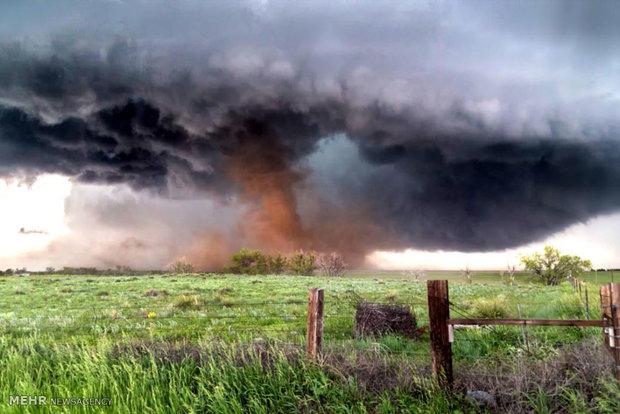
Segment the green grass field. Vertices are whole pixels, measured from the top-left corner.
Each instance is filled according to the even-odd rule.
[[[0,412],[356,412],[437,412],[482,410],[461,397],[438,389],[428,378],[429,355],[428,332],[416,341],[393,335],[374,339],[357,340],[353,337],[355,302],[361,300],[408,305],[417,317],[419,326],[427,325],[426,284],[405,278],[401,272],[353,272],[348,277],[334,278],[295,276],[165,275],[131,277],[50,275],[0,277]],[[515,287],[502,284],[497,272],[476,272],[472,284],[464,284],[459,272],[429,272],[429,278],[449,278],[453,317],[476,317],[587,318],[583,291],[581,296],[567,283],[552,288],[533,283],[527,275],[518,275]],[[599,328],[541,328],[495,327],[456,330],[453,348],[457,376],[471,369],[519,361],[540,362],[554,359],[568,347],[590,340],[594,346],[602,342]],[[354,362],[348,375],[333,364],[314,363],[297,356],[293,362],[287,352],[298,355],[304,343],[307,292],[312,286],[325,288],[324,350],[328,355]],[[418,371],[420,380],[403,387],[373,390],[360,384],[363,380],[354,369],[362,359]],[[110,398],[110,407],[9,406],[10,395],[82,396]],[[588,380],[600,385],[594,391],[572,390],[567,403],[604,413],[620,391],[602,375]],[[238,349],[253,349],[256,343],[266,344],[274,356],[267,370],[259,354],[237,363]],[[544,394],[516,396],[537,411],[557,405],[557,397]],[[589,318],[600,318],[597,286],[588,274]],[[209,355],[198,361],[190,356],[204,353]],[[159,359],[157,352],[177,357]],[[605,282],[605,275],[597,274],[597,283]]]

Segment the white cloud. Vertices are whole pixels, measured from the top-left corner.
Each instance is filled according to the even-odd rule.
[[[23,182],[0,180],[0,269],[5,259],[19,254],[43,249],[52,241],[68,232],[68,228],[65,221],[64,203],[71,191],[72,186],[68,178],[55,175],[45,175],[39,177],[30,185]]]

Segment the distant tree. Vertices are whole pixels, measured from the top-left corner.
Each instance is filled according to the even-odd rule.
[[[51,274],[55,272],[55,268],[53,267],[46,267],[46,273]]]
[[[322,254],[318,257],[317,264],[318,268],[324,276],[341,276],[346,272],[347,266],[342,256],[335,252],[330,253],[332,254]]]
[[[313,252],[309,252],[300,250],[295,253],[289,257],[288,263],[288,267],[291,273],[298,275],[312,275],[317,268],[316,259],[316,254]]]
[[[193,273],[194,271],[194,267],[192,263],[184,257],[180,257],[182,258],[179,258],[169,266],[172,273],[180,274],[189,273]]]
[[[583,273],[590,270],[592,266],[590,261],[582,259],[578,256],[562,255],[559,250],[551,246],[545,246],[542,254],[538,253],[522,257],[521,261],[527,270],[531,272],[535,275],[546,285],[557,285],[564,279],[577,277]]]

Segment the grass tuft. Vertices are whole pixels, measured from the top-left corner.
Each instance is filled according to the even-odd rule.
[[[174,307],[179,309],[188,310],[197,310],[202,308],[204,304],[204,300],[200,296],[196,295],[180,295],[174,302]]]
[[[505,298],[501,297],[496,298],[488,299],[479,299],[475,301],[472,307],[473,316],[481,318],[498,319],[507,318],[509,314],[508,310],[505,304]]]

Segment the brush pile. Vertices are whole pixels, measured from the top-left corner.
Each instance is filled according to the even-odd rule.
[[[415,314],[413,315],[408,306],[400,305],[391,305],[363,302],[359,302],[356,309],[355,324],[355,338],[374,337],[389,334],[399,334],[411,338],[417,337],[416,322]]]

